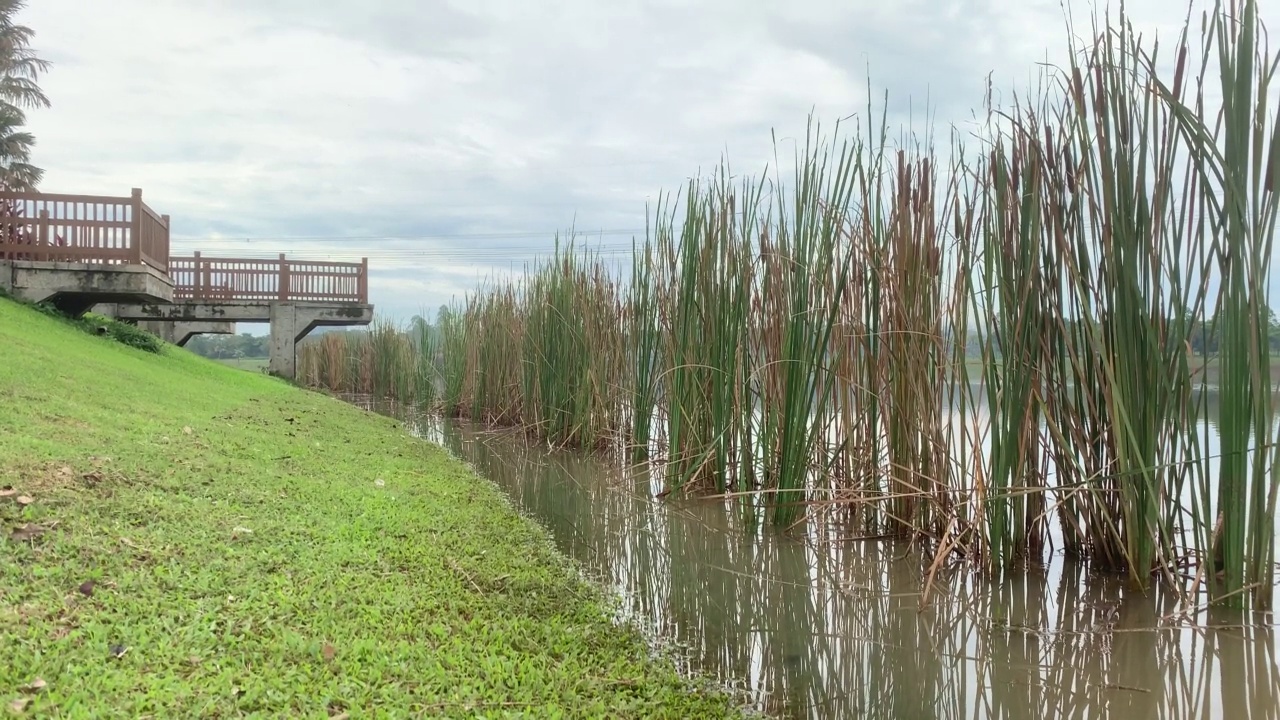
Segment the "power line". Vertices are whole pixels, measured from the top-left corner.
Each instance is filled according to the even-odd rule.
[[[513,263],[524,260],[544,259],[553,258],[552,252],[530,252],[530,254],[512,255],[429,255],[395,254],[373,255],[330,254],[323,252],[290,252],[285,255],[285,260],[331,260],[346,263],[363,258],[371,260],[410,260],[455,261],[459,263],[490,263],[506,261]],[[614,250],[606,252],[593,252],[590,258],[624,258],[631,255],[631,251]],[[237,254],[235,258],[246,260],[274,260],[276,255],[257,255]],[[202,254],[202,258],[213,261],[220,260],[219,256]],[[176,255],[183,255],[182,251]]]
[[[556,247],[523,245],[487,246],[398,247],[372,245],[345,252],[354,252],[426,254],[447,254],[452,253],[475,254],[490,254],[540,252],[554,252]],[[186,241],[174,243],[174,247],[182,247],[200,250],[231,249],[245,248],[244,244],[234,244],[224,243],[214,244]],[[585,252],[603,249],[608,250],[629,250],[633,247],[631,243],[587,244],[580,244],[573,245],[574,251]],[[332,252],[327,246],[291,250],[291,252],[313,252],[328,253]],[[274,245],[271,249],[245,249],[245,251],[266,254],[276,254]],[[561,251],[568,250],[568,246],[561,246]]]
[[[425,241],[434,240],[520,239],[525,238],[554,240],[556,234],[545,231],[525,231],[521,232],[459,233],[435,235],[327,235],[305,236],[253,236],[247,237],[173,236],[171,240],[187,242],[216,242],[220,243],[235,242],[249,243],[254,242],[291,242],[296,241],[319,242],[335,242],[365,240]],[[644,235],[645,228],[638,229],[620,229],[564,232],[560,233],[561,240],[574,239],[578,240],[606,236],[624,236]]]
[[[364,257],[373,260],[407,260],[412,259],[427,260],[488,261],[517,260],[555,256],[556,249],[552,248],[513,247],[491,248],[438,248],[417,250],[384,248],[367,248],[354,251],[331,252],[323,249],[305,249],[286,252],[287,259],[342,259],[349,260],[353,257]],[[174,248],[174,254],[183,254],[200,250],[206,259],[217,260],[221,249],[247,259],[273,259],[280,253],[261,250],[246,250],[228,247],[212,249],[207,246]],[[635,249],[629,245],[578,247],[574,253],[593,257],[631,255]]]

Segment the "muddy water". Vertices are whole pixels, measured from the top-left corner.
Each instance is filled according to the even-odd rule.
[[[1277,662],[1277,632],[1271,617],[1216,611],[1185,617],[1172,596],[1133,594],[1117,578],[1089,576],[1077,565],[1058,562],[1033,575],[995,583],[976,581],[961,571],[937,575],[927,603],[921,601],[927,567],[909,547],[892,543],[845,540],[838,526],[813,527],[805,536],[782,536],[722,503],[655,501],[656,482],[591,456],[548,450],[511,433],[420,420],[420,433],[443,444],[505,490],[522,510],[546,525],[561,550],[576,558],[621,598],[622,611],[658,638],[680,646],[689,664],[742,691],[752,706],[774,716],[792,718],[1280,718],[1280,667]]]

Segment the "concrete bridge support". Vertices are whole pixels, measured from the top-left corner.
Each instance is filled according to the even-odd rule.
[[[289,379],[296,378],[296,344],[317,326],[354,326],[371,324],[373,317],[373,306],[368,304],[340,302],[239,301],[223,302],[197,302],[166,304],[106,305],[98,306],[97,311],[118,319],[161,324],[175,327],[174,336],[178,338],[177,326],[185,326],[190,334],[217,330],[198,329],[239,322],[270,322],[269,370],[272,374]]]
[[[138,321],[138,327],[157,336],[166,341],[182,347],[193,337],[200,334],[233,334],[235,323],[228,321],[177,321],[173,322],[151,321]]]
[[[297,344],[318,326],[368,325],[372,320],[372,308],[368,306],[326,306],[310,303],[277,302],[271,304],[270,319],[269,372],[278,376],[292,379],[296,377]]]

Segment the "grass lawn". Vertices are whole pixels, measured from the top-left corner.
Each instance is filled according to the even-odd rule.
[[[0,299],[0,488],[0,506],[0,711],[27,717],[93,718],[366,717],[731,717],[735,710],[727,696],[682,682],[670,662],[653,659],[640,635],[612,624],[604,597],[577,576],[539,528],[516,513],[497,489],[435,446],[411,438],[392,421],[262,375],[240,372],[174,348],[157,356],[93,335]]]

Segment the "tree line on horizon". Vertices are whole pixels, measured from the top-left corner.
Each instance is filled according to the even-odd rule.
[[[267,357],[267,337],[254,338],[246,333],[241,336],[199,336],[188,343],[187,348],[203,356],[218,359],[241,357]],[[1191,352],[1197,355],[1216,354],[1219,349],[1221,332],[1216,319],[1202,320],[1190,321],[1188,337]],[[433,322],[420,315],[414,315],[402,329],[415,346],[424,338],[437,339],[452,310],[442,305]],[[344,328],[318,328],[302,342],[317,342],[326,333],[343,333],[357,339],[369,333],[369,329],[361,327]],[[1267,334],[1270,350],[1280,352],[1280,317],[1272,310]],[[983,344],[980,333],[969,331],[966,344],[966,356],[980,357]],[[993,349],[999,351],[998,343],[992,343]]]

